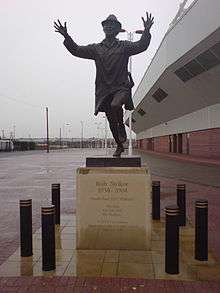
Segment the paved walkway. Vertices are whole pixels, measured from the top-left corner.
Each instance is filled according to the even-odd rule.
[[[152,156],[156,156],[162,158],[162,159],[166,158],[168,159],[186,162],[190,162],[195,163],[201,165],[207,165],[220,166],[220,158],[208,158],[197,156],[188,155],[186,154],[172,153],[158,152],[146,150],[140,150],[137,152],[148,154]]]
[[[84,163],[86,155],[101,155],[100,151],[87,150],[82,152],[78,149],[73,151],[53,152],[49,154],[38,152],[25,153],[0,155],[0,205],[1,209],[0,224],[0,263],[3,263],[9,256],[15,252],[19,244],[19,228],[18,205],[18,200],[28,197],[33,199],[33,230],[36,231],[40,226],[40,206],[47,205],[50,201],[50,187],[51,183],[60,182],[62,187],[62,214],[70,214],[74,212],[75,202],[75,194],[73,197],[73,190],[75,193],[75,174],[76,168]],[[92,278],[59,277],[47,278],[30,277],[14,278],[0,278],[0,292],[64,292],[64,287],[66,292],[150,292],[220,292],[220,282],[215,282],[220,276],[213,276],[212,283],[200,282],[164,281],[126,279]],[[175,202],[175,187],[177,183],[187,183],[188,213],[189,219],[193,224],[194,218],[194,209],[193,204],[196,197],[204,197],[209,199],[209,237],[210,246],[217,260],[220,260],[220,235],[217,233],[220,222],[219,209],[220,211],[219,182],[219,168],[206,170],[210,165],[206,164],[200,165],[200,168],[192,169],[195,164],[175,162],[167,159],[160,158],[152,159],[154,156],[148,156],[147,163],[151,167],[152,179],[161,181],[162,201],[162,208],[167,204]],[[143,160],[146,160],[146,156],[143,156]]]
[[[200,158],[191,158],[189,161],[188,158],[183,159],[182,155],[179,156],[175,155],[174,161],[172,155],[168,155],[156,154],[152,152],[139,152],[138,150],[137,154],[141,155],[142,159],[142,163],[146,163],[150,168],[153,180],[161,180],[162,206],[162,213],[166,205],[174,203],[176,200],[176,192],[175,188],[177,184],[185,183],[187,191],[187,207],[189,220],[194,224],[194,203],[196,199],[204,198],[209,200],[209,245],[213,250],[214,255],[220,260],[220,237],[217,232],[220,226],[220,218],[219,214],[220,206],[220,164],[214,164],[206,159],[200,164]]]
[[[205,185],[215,187],[220,187],[220,162],[216,160],[216,161],[207,159],[203,160],[200,158],[195,157],[191,157],[184,155],[180,155],[166,154],[151,152],[136,151],[137,154],[141,155],[142,159],[142,163],[146,163],[149,167],[152,175],[154,175],[168,178],[172,178],[176,180],[184,180],[188,182],[197,183],[201,185]]]
[[[193,248],[194,242],[194,227],[187,222],[186,227],[180,229],[180,249],[179,254],[180,270],[179,274],[172,275],[165,272],[165,222],[163,217],[160,221],[153,221],[152,225],[151,240],[151,248],[149,251],[143,250],[76,250],[76,220],[75,215],[65,215],[61,217],[61,226],[56,226],[55,235],[56,239],[55,243],[56,247],[56,270],[48,271],[42,271],[42,252],[41,248],[42,242],[41,233],[41,229],[37,230],[33,236],[33,256],[20,258],[20,246],[0,267],[0,276],[4,277],[13,276],[26,276],[35,277],[39,276],[50,277],[64,276],[97,277],[109,277],[141,279],[157,279],[187,281],[203,281],[218,280],[220,273],[220,262],[216,260],[210,250],[209,254],[208,261],[202,262],[195,260]]]

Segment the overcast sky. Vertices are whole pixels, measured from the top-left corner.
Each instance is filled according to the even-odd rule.
[[[85,1],[61,0],[9,0],[0,2],[0,17],[1,21],[0,32],[1,41],[0,50],[0,136],[3,129],[7,136],[15,127],[16,137],[45,137],[45,107],[49,106],[50,135],[58,138],[60,127],[70,137],[80,137],[81,121],[83,121],[85,137],[100,136],[102,131],[97,129],[97,122],[99,127],[104,128],[104,116],[101,112],[96,118],[94,114],[94,94],[95,66],[93,61],[73,57],[63,46],[63,37],[54,31],[53,22],[58,18],[67,22],[68,32],[78,44],[84,45],[99,42],[104,38],[101,23],[109,14],[115,14],[126,30],[133,31],[143,28],[141,16],[146,17],[146,11],[151,12],[155,18],[155,22],[152,28],[152,41],[147,51],[143,53],[133,57],[133,76],[136,88],[154,55],[170,23],[176,14],[178,9],[180,0],[143,0],[133,1],[117,0],[105,1],[101,0]],[[126,39],[126,33],[117,35],[121,39]],[[141,36],[135,34],[135,41]]]

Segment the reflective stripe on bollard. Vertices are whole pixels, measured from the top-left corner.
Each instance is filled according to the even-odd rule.
[[[207,261],[208,259],[208,200],[196,200],[195,207],[195,259],[202,261]]]
[[[42,227],[42,267],[43,271],[48,271],[53,270],[56,268],[55,257],[55,209],[54,205],[49,207],[42,207],[41,211]]]
[[[166,228],[165,249],[165,272],[169,274],[178,274],[179,272],[179,226],[178,222],[179,218],[179,210],[178,206],[174,205],[175,206],[168,206],[165,208],[166,218]]]
[[[55,207],[55,224],[59,224],[60,226],[60,185],[59,183],[57,184],[52,184],[51,188],[52,194],[52,205],[56,206]]]
[[[186,224],[186,189],[185,184],[177,184],[177,204],[179,208],[180,215],[179,216],[179,225],[181,226],[185,226]]]
[[[160,220],[160,181],[153,181],[152,184],[152,219],[155,220]]]
[[[28,200],[20,200],[20,238],[21,256],[23,257],[33,256],[32,237],[32,200],[30,199],[26,199]]]

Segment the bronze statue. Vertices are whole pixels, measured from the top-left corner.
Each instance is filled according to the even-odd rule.
[[[116,150],[112,156],[119,157],[124,150],[123,144],[127,139],[125,127],[123,120],[123,104],[126,110],[133,110],[134,107],[131,95],[131,89],[134,84],[130,74],[128,71],[128,61],[130,56],[138,54],[144,51],[148,48],[151,39],[150,28],[152,27],[154,18],[150,14],[146,13],[147,18],[146,22],[142,16],[144,26],[144,30],[139,41],[135,42],[125,41],[121,41],[116,38],[119,32],[123,31],[121,24],[114,15],[110,15],[102,22],[103,30],[105,34],[105,38],[101,43],[84,46],[78,46],[68,34],[67,29],[66,22],[62,25],[60,21],[54,22],[55,31],[64,36],[64,45],[71,54],[77,57],[95,60],[96,67],[96,79],[95,83],[96,87],[95,94],[95,116],[100,112],[105,112],[108,120],[111,131],[117,145]]]

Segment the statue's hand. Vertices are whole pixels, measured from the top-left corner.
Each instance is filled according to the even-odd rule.
[[[54,24],[55,32],[57,32],[64,36],[65,37],[68,35],[67,30],[66,22],[64,22],[64,27],[59,20],[59,18],[56,23],[54,20]]]
[[[151,14],[148,14],[148,12],[146,12],[147,19],[145,22],[145,20],[142,16],[143,25],[144,23],[145,30],[150,30],[150,29],[154,23],[154,16],[153,18]]]

